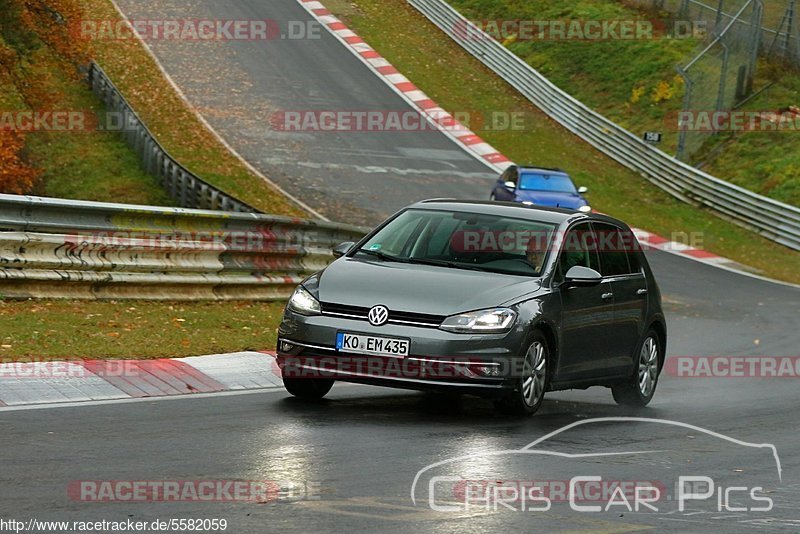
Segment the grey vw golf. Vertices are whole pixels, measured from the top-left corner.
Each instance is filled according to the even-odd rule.
[[[333,252],[338,258],[325,269],[306,279],[290,297],[279,329],[278,358],[287,391],[298,397],[321,398],[337,380],[413,389],[448,391],[493,397],[500,410],[529,415],[539,409],[546,391],[600,385],[610,387],[617,403],[644,406],[652,399],[664,359],[667,335],[659,290],[648,263],[628,225],[603,215],[506,203],[430,200],[417,203],[398,212],[357,243],[342,243]]]

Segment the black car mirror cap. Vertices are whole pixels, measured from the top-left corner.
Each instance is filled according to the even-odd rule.
[[[566,287],[587,286],[598,285],[602,280],[602,275],[594,269],[582,266],[573,266],[566,272],[564,284]]]
[[[354,242],[342,242],[334,247],[332,250],[332,253],[335,258],[343,257],[355,244]]]

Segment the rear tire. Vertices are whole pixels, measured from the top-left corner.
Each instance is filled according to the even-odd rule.
[[[333,385],[334,379],[318,379],[296,378],[284,378],[284,387],[290,394],[296,397],[306,399],[321,399],[329,392]]]
[[[492,201],[496,201],[496,197],[494,192],[490,194],[489,200]]]
[[[658,336],[654,330],[650,329],[646,334],[639,348],[633,373],[629,379],[624,382],[612,387],[612,395],[617,404],[625,406],[644,407],[651,401],[654,395],[657,385],[663,357]]]
[[[507,396],[497,400],[495,406],[499,411],[512,415],[530,416],[534,414],[542,404],[546,390],[549,384],[549,365],[551,365],[551,355],[545,336],[539,331],[534,331],[527,341],[527,346],[523,356],[523,365],[522,374],[518,379],[513,391]]]

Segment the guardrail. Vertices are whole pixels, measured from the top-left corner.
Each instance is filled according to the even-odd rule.
[[[105,104],[109,112],[115,115],[113,128],[120,130],[130,148],[136,153],[142,163],[144,170],[158,179],[160,184],[181,207],[213,210],[258,213],[257,209],[211,185],[184,167],[171,156],[156,139],[100,66],[93,62],[89,65],[88,78],[92,90]]]
[[[0,298],[63,297],[89,299],[125,298],[175,300],[216,299],[245,299],[272,300],[285,299],[305,276],[325,267],[332,259],[331,248],[340,242],[358,240],[367,230],[353,226],[269,215],[116,204],[0,194]]]
[[[592,110],[556,86],[528,64],[476,27],[443,0],[406,0],[461,46],[511,85],[554,120],[608,156],[640,174],[659,187],[683,201],[710,209],[733,222],[756,231],[765,237],[796,250],[800,250],[800,209],[757,194],[705,173],[670,156],[645,142],[623,128]]]

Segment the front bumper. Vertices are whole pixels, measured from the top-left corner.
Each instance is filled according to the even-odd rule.
[[[475,335],[451,333],[431,327],[404,325],[384,325],[376,328],[363,320],[322,315],[305,316],[286,310],[279,331],[277,359],[285,378],[323,378],[409,389],[449,391],[487,396],[502,394],[515,386],[515,367],[525,333],[516,328],[507,333]],[[410,340],[409,355],[405,357],[369,356],[338,351],[335,346],[337,332],[344,332]]]

